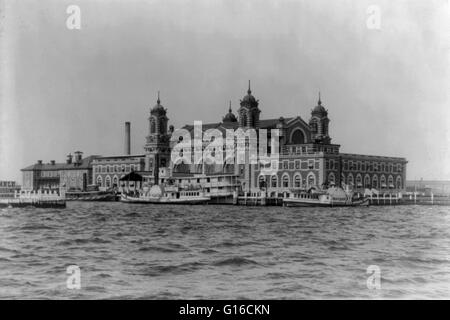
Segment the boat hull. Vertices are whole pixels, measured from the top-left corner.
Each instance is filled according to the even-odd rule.
[[[99,193],[88,193],[68,194],[66,192],[66,200],[69,201],[117,201],[118,199],[117,195],[113,193],[105,193],[107,194]]]
[[[125,203],[148,204],[174,204],[189,205],[206,204],[210,201],[210,197],[202,197],[186,199],[180,198],[182,199],[164,198],[165,197],[157,198],[140,198],[121,195],[120,201]]]
[[[284,206],[291,207],[341,207],[364,206],[368,206],[370,201],[369,199],[356,200],[351,202],[352,203],[334,202],[320,202],[319,200],[303,199],[284,199],[283,202]]]

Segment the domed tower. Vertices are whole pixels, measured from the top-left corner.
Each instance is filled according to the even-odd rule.
[[[320,143],[328,144],[331,142],[331,138],[329,137],[329,133],[328,129],[330,121],[328,117],[328,112],[323,106],[321,101],[320,92],[319,93],[319,97],[317,106],[315,106],[311,113],[311,118],[309,124],[311,128],[312,138],[315,142]]]
[[[149,134],[146,138],[146,143],[144,148],[146,152],[146,157],[145,170],[151,172],[152,179],[151,183],[159,183],[158,179],[160,167],[166,167],[169,165],[170,155],[170,134],[167,130],[168,119],[167,116],[167,110],[161,104],[159,90],[158,93],[157,104],[150,110],[149,125]]]
[[[157,104],[152,108],[150,112],[149,123],[149,134],[152,135],[163,135],[167,133],[167,125],[168,119],[166,115],[167,111],[160,103],[159,91],[158,90],[158,95]]]
[[[236,117],[233,113],[231,107],[231,100],[229,103],[229,111],[223,118],[223,122],[226,123],[233,123],[237,122],[237,118]]]
[[[240,107],[238,111],[239,117],[239,126],[247,128],[259,128],[259,116],[261,111],[258,107],[259,103],[251,93],[250,80],[249,81],[249,87],[246,95],[240,102]]]

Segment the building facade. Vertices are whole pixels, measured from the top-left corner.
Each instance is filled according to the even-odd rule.
[[[120,190],[124,187],[126,183],[120,181],[121,178],[133,171],[136,172],[143,172],[145,168],[145,154],[139,155],[128,155],[106,156],[96,157],[93,161],[92,165],[93,169],[93,180],[95,184],[99,186],[101,190],[104,190],[112,188],[116,188]]]
[[[59,192],[62,190],[85,190],[88,185],[92,184],[92,162],[95,156],[91,156],[84,158],[82,156],[83,152],[77,151],[73,157],[70,153],[67,157],[66,163],[57,163],[53,160],[48,163],[44,163],[40,159],[36,163],[21,170],[22,172],[23,180],[22,189],[28,191],[37,190],[55,192],[53,191]]]
[[[164,182],[154,173],[167,164],[169,168],[165,177],[166,181],[169,175],[180,184],[201,179],[205,177],[221,177],[232,176],[233,180],[225,179],[229,183],[237,182],[241,191],[256,192],[264,189],[270,194],[289,192],[296,189],[306,190],[312,187],[320,187],[332,185],[346,185],[354,190],[363,192],[365,188],[373,188],[386,192],[404,191],[405,187],[407,159],[400,157],[393,157],[340,153],[340,145],[332,143],[329,127],[328,111],[322,103],[320,96],[307,121],[300,116],[271,119],[261,119],[260,103],[252,94],[249,83],[247,94],[242,98],[236,117],[232,112],[231,103],[227,114],[223,117],[221,122],[202,124],[203,135],[208,129],[217,129],[225,136],[227,129],[255,129],[258,135],[260,129],[279,129],[279,162],[270,164],[276,172],[269,175],[265,174],[258,164],[252,164],[248,161],[244,164],[228,164],[225,158],[222,164],[194,163],[193,158],[190,163],[171,163],[170,158],[170,151],[179,140],[171,138],[174,129],[167,131],[167,109],[161,108],[159,97],[156,106],[152,109],[149,120],[150,134],[147,138],[146,159],[152,165],[146,165],[153,173],[153,181]],[[187,125],[182,128],[188,131],[194,139],[194,125]],[[202,141],[201,149],[205,149],[209,142]],[[192,146],[191,154],[199,147]],[[267,148],[270,154],[270,144]]]
[[[333,144],[329,129],[330,119],[319,95],[317,105],[313,107],[307,121],[299,115],[293,117],[268,119],[261,119],[260,102],[253,95],[249,84],[247,93],[240,101],[237,116],[232,112],[231,101],[228,111],[220,122],[203,124],[200,134],[200,144],[189,144],[191,156],[190,161],[184,161],[186,149],[179,151],[181,161],[172,162],[171,155],[183,137],[178,136],[172,125],[168,126],[168,109],[163,107],[158,93],[156,104],[150,110],[148,121],[148,133],[146,137],[143,154],[130,155],[130,122],[125,123],[125,154],[116,156],[92,156],[82,160],[80,152],[76,153],[74,163],[70,155],[66,164],[57,164],[53,161],[48,164],[38,163],[23,169],[23,190],[49,190],[74,188],[84,190],[88,184],[96,184],[103,190],[115,187],[122,189],[126,186],[119,180],[130,172],[135,172],[142,176],[143,180],[139,187],[171,183],[186,187],[199,185],[205,188],[207,192],[219,194],[232,190],[251,192],[267,191],[270,195],[333,185],[350,187],[354,190],[363,192],[365,188],[372,188],[386,192],[405,191],[406,163],[406,158],[341,153],[339,144]],[[205,138],[205,133],[212,129],[226,137],[228,130],[240,130],[246,133],[251,131],[256,132],[255,136],[245,136],[246,161],[238,164],[227,158],[227,145],[222,146],[224,158],[220,164],[205,161],[196,162],[192,155],[197,151],[204,151],[212,141]],[[260,134],[268,132],[267,154],[274,154],[276,150],[271,150],[271,129],[279,129],[278,146],[279,159],[268,164],[254,163],[249,162],[248,147],[253,142],[260,144]],[[193,125],[186,125],[182,128],[193,142],[198,134]],[[266,170],[268,166],[273,170],[269,175]],[[238,138],[232,147],[236,149]]]

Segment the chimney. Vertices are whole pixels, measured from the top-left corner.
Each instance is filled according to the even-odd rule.
[[[37,160],[37,164],[42,164],[42,160]]]
[[[74,163],[78,165],[81,164],[82,160],[82,154],[84,154],[80,151],[75,151],[77,152],[74,152],[75,157],[74,161],[75,159]]]
[[[67,156],[67,161],[66,159],[67,164],[72,164],[72,160],[73,158],[72,154],[69,153]]]
[[[51,165],[55,165],[55,160],[52,160],[50,161]]]
[[[130,155],[130,122],[125,122],[125,137],[124,150],[124,154],[126,155]]]

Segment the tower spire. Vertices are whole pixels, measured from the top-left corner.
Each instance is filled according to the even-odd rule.
[[[321,103],[321,94],[319,90],[319,94],[318,105],[321,105],[322,101]]]
[[[157,103],[159,106],[160,102],[160,92],[158,89],[158,94]]]
[[[231,99],[229,102],[229,113],[233,112],[232,111],[231,106]]]
[[[251,90],[250,79],[248,82],[248,94],[251,94]]]

